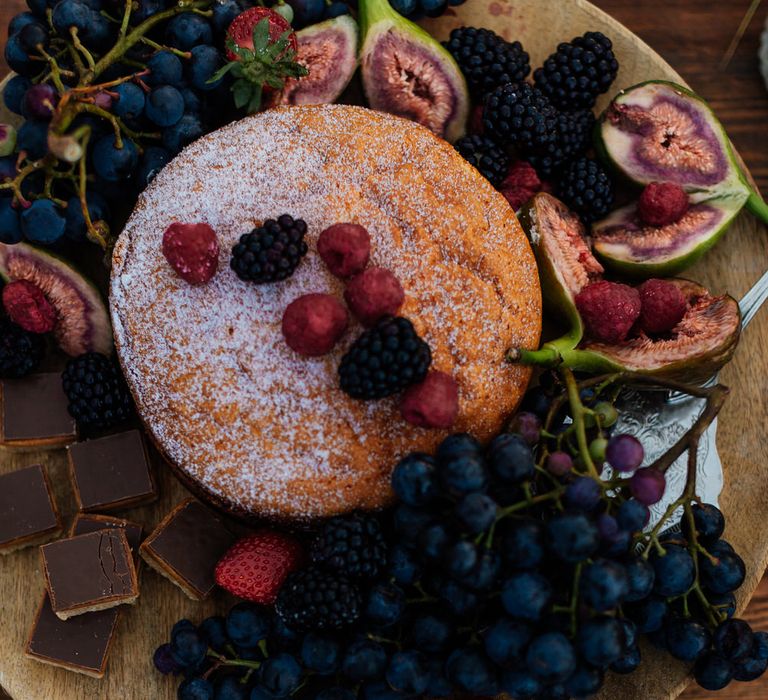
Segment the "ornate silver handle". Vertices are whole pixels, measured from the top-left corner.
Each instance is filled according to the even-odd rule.
[[[762,305],[768,298],[768,270],[761,277],[742,298],[739,303],[739,307],[742,317],[741,326],[742,330],[746,329]]]

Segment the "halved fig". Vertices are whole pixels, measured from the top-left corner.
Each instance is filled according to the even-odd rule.
[[[592,225],[593,250],[607,267],[627,275],[647,277],[676,274],[696,261],[719,240],[743,206],[744,200],[741,196],[724,196],[700,200],[701,194],[693,197],[691,205],[681,219],[675,223],[660,227],[655,227],[644,224],[638,215],[636,202],[612,212],[608,217]]]
[[[744,205],[759,218],[768,224],[768,206],[747,182],[724,129],[706,102],[687,88],[667,81],[650,81],[626,89],[617,95],[600,118],[598,133],[598,151],[630,180],[640,185],[656,182],[677,184],[690,194],[692,206],[688,214],[676,224],[656,229],[639,225],[631,207],[617,211],[593,227],[597,254],[605,264],[636,276],[675,274],[694,262],[720,238]]]
[[[465,134],[470,102],[466,82],[456,62],[446,49],[428,33],[396,12],[387,0],[360,0],[359,5],[362,32],[361,67],[364,90],[371,108],[404,117],[420,123],[451,143]]]
[[[563,362],[573,369],[595,373],[617,371],[636,371],[691,382],[707,380],[731,359],[739,340],[741,325],[741,317],[738,302],[729,295],[713,296],[701,285],[685,279],[670,279],[682,292],[688,303],[688,308],[683,318],[667,336],[652,338],[642,333],[620,344],[613,345],[587,341],[579,349],[563,353]]]
[[[343,15],[307,27],[296,33],[298,47],[296,61],[308,68],[309,74],[301,78],[288,78],[281,91],[273,93],[270,99],[270,106],[281,105],[331,104],[340,96],[351,80],[357,67],[357,49],[359,40],[357,22],[349,15]]]
[[[61,349],[69,355],[75,356],[92,351],[109,355],[112,351],[112,332],[106,307],[97,289],[70,265],[52,254],[24,243],[12,245],[0,244],[0,276],[6,282],[23,279],[37,286],[56,310],[57,318],[54,335]]]
[[[721,124],[704,100],[688,89],[671,82],[661,81],[649,81],[621,91],[610,104],[601,117],[599,132],[601,146],[608,159],[632,181],[643,185],[653,182],[666,182],[678,184],[689,192],[701,191],[718,192],[745,187],[728,138]]]
[[[537,260],[544,302],[549,308],[569,323],[571,329],[568,335],[557,341],[562,348],[569,344],[572,348],[580,341],[583,334],[582,322],[575,305],[574,299],[584,286],[600,278],[604,269],[592,254],[584,226],[579,217],[560,201],[548,193],[538,193],[523,207],[518,216],[522,226],[528,235]]]

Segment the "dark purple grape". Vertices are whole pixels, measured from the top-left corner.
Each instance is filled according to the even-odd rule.
[[[635,499],[641,503],[649,506],[659,502],[663,498],[666,487],[666,480],[665,476],[662,472],[652,468],[644,468],[635,472],[630,481],[630,490]]]
[[[644,456],[644,451],[641,443],[636,437],[626,434],[620,434],[612,437],[609,441],[606,450],[606,459],[613,468],[620,472],[631,472],[636,470],[642,463]]]
[[[29,118],[45,120],[49,120],[52,116],[58,103],[59,99],[58,93],[54,87],[48,84],[38,84],[30,87],[25,94],[22,108],[25,115]]]

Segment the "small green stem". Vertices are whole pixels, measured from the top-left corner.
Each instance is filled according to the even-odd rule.
[[[567,369],[563,369],[562,372],[566,385],[579,451],[582,460],[589,473],[595,478],[599,480],[600,476],[595,466],[589,451],[584,420],[584,414],[585,410],[579,395],[579,388],[572,372]]]
[[[158,51],[167,51],[175,55],[180,58],[190,59],[192,55],[190,51],[183,51],[170,46],[165,46],[145,36],[140,38],[140,42],[145,44]]]
[[[214,651],[215,650],[209,648],[206,655],[215,659],[223,666],[245,667],[251,669],[257,669],[261,667],[261,662],[241,659],[231,659]]]
[[[59,93],[62,94],[66,91],[66,87],[61,79],[61,70],[56,59],[44,50],[46,49],[39,45],[38,50],[43,57],[48,61],[50,68],[50,77]]]
[[[551,500],[559,499],[566,489],[562,487],[541,495],[535,496],[526,501],[522,501],[507,507],[500,510],[497,517],[497,521],[507,517],[512,514]]]
[[[750,190],[749,196],[746,202],[746,207],[753,215],[764,223],[768,225],[768,205],[756,191]]]
[[[70,27],[70,34],[72,38],[72,43],[77,50],[85,59],[90,71],[93,71],[95,67],[95,62],[91,53],[80,41],[77,27]]]
[[[132,10],[133,0],[125,0],[125,8],[120,28],[119,35],[120,39],[122,39],[126,36],[128,28]]]

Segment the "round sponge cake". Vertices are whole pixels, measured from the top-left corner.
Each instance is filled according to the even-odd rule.
[[[145,426],[182,479],[216,503],[239,515],[298,520],[384,506],[390,499],[389,475],[397,460],[412,450],[432,451],[448,431],[418,429],[400,418],[397,397],[368,402],[353,400],[338,388],[340,358],[364,329],[354,320],[339,344],[325,357],[305,358],[288,349],[281,332],[281,316],[290,302],[305,293],[324,292],[343,297],[343,282],[331,275],[315,250],[321,230],[336,222],[356,222],[368,229],[372,243],[371,264],[390,269],[402,283],[407,297],[401,311],[432,348],[433,368],[452,374],[459,386],[460,414],[453,431],[468,431],[485,440],[500,429],[523,395],[531,370],[504,362],[509,346],[535,348],[539,339],[541,319],[540,287],[532,251],[508,203],[452,147],[413,122],[357,107],[331,105],[277,109],[234,123],[193,143],[165,168],[145,191],[114,250],[110,302],[118,355]],[[309,252],[291,278],[274,284],[258,285],[241,281],[229,267],[231,249],[242,233],[284,212],[307,221]],[[218,272],[210,283],[194,287],[179,278],[163,257],[161,246],[164,230],[173,222],[208,222],[217,232],[221,248]]]

